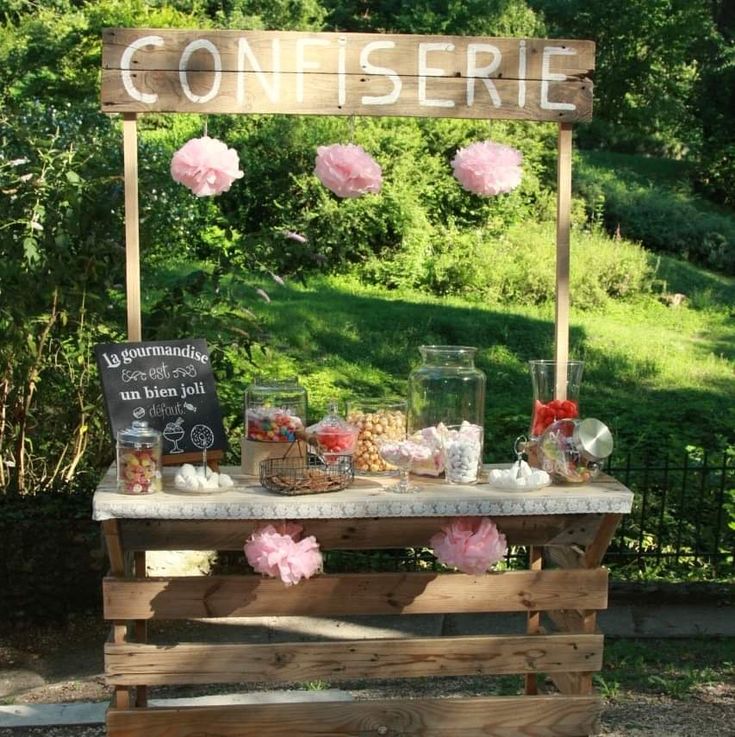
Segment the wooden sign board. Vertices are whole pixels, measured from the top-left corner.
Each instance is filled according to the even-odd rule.
[[[594,42],[575,40],[262,31],[130,29],[114,28],[103,32],[102,110],[106,112],[281,113],[297,114],[444,117],[489,119],[498,118],[562,122],[590,121],[592,114],[593,85],[588,77],[594,68]]]
[[[204,448],[210,458],[220,457],[227,444],[206,342],[200,338],[170,341],[97,344],[95,350],[110,427],[115,440],[118,431],[128,428],[134,420],[143,420],[163,433],[163,455],[176,462],[202,457]]]

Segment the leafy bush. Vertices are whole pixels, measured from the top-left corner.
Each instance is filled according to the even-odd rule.
[[[591,219],[601,217],[606,227],[612,232],[618,229],[623,236],[640,241],[648,248],[654,251],[674,254],[696,263],[731,274],[735,274],[735,218],[708,207],[687,190],[682,191],[656,186],[649,181],[621,168],[594,165],[594,161],[582,159],[575,181],[576,191],[585,199]]]
[[[539,304],[553,302],[555,295],[555,227],[553,223],[537,224],[524,223],[511,226],[504,234],[497,236],[486,230],[461,231],[455,228],[434,228],[425,240],[411,242],[391,259],[374,258],[357,271],[365,281],[391,287],[423,289],[439,296],[450,295],[478,301],[507,304]],[[643,249],[627,241],[611,239],[600,232],[579,231],[573,233],[572,250],[571,290],[576,308],[589,309],[604,305],[609,298],[637,296],[649,290],[651,275],[647,257]]]

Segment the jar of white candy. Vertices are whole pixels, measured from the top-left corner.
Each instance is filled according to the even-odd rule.
[[[446,439],[444,443],[444,467],[445,477],[448,483],[464,484],[476,482],[482,463],[483,431],[481,427],[467,422],[458,427],[449,427]]]

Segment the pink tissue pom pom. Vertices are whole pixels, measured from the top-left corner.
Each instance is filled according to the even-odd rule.
[[[314,173],[325,186],[338,196],[344,198],[355,198],[367,193],[376,193],[380,191],[382,184],[382,171],[379,165],[362,147],[352,144],[334,144],[318,147]]]
[[[489,517],[478,518],[464,517],[454,519],[451,523],[431,538],[430,542],[438,561],[448,566],[454,567],[465,573],[478,575],[486,572],[491,566],[499,561],[505,556],[507,549],[506,539]]]
[[[512,191],[521,183],[521,173],[522,153],[512,147],[488,141],[474,143],[458,151],[451,163],[456,178],[466,190],[482,196],[492,196]]]
[[[230,149],[221,141],[206,136],[189,140],[174,154],[171,163],[171,176],[177,182],[185,185],[198,197],[218,194],[228,191],[235,180],[243,176],[243,172],[239,170],[239,161],[237,153],[234,149]]]
[[[288,586],[296,584],[302,579],[307,579],[322,570],[323,559],[317,542],[313,535],[299,540],[302,530],[301,526],[291,523],[286,523],[277,529],[272,525],[265,525],[254,532],[243,547],[248,562],[256,572],[272,577],[279,577]]]

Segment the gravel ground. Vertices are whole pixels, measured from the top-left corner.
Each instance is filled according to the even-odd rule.
[[[102,680],[102,643],[106,634],[105,626],[93,620],[82,619],[62,632],[51,629],[45,631],[33,630],[22,636],[0,638],[0,703],[56,703],[76,701],[108,701],[110,692]],[[607,737],[735,737],[735,683],[719,683],[700,687],[685,698],[678,699],[650,694],[622,692],[606,702],[599,735]],[[430,679],[375,681],[366,689],[364,682],[332,683],[330,687],[348,690],[355,699],[412,698],[435,696],[454,697],[514,693],[519,683],[511,677],[491,679],[468,677]],[[100,726],[0,729],[0,737],[104,737],[104,727]],[[230,685],[205,689],[189,687],[158,688],[151,691],[154,698],[248,691],[247,687]],[[251,690],[273,690],[267,683],[253,686]],[[291,684],[291,688],[305,688],[304,684]],[[26,683],[19,678],[25,674]],[[2,690],[5,683],[10,690]]]

